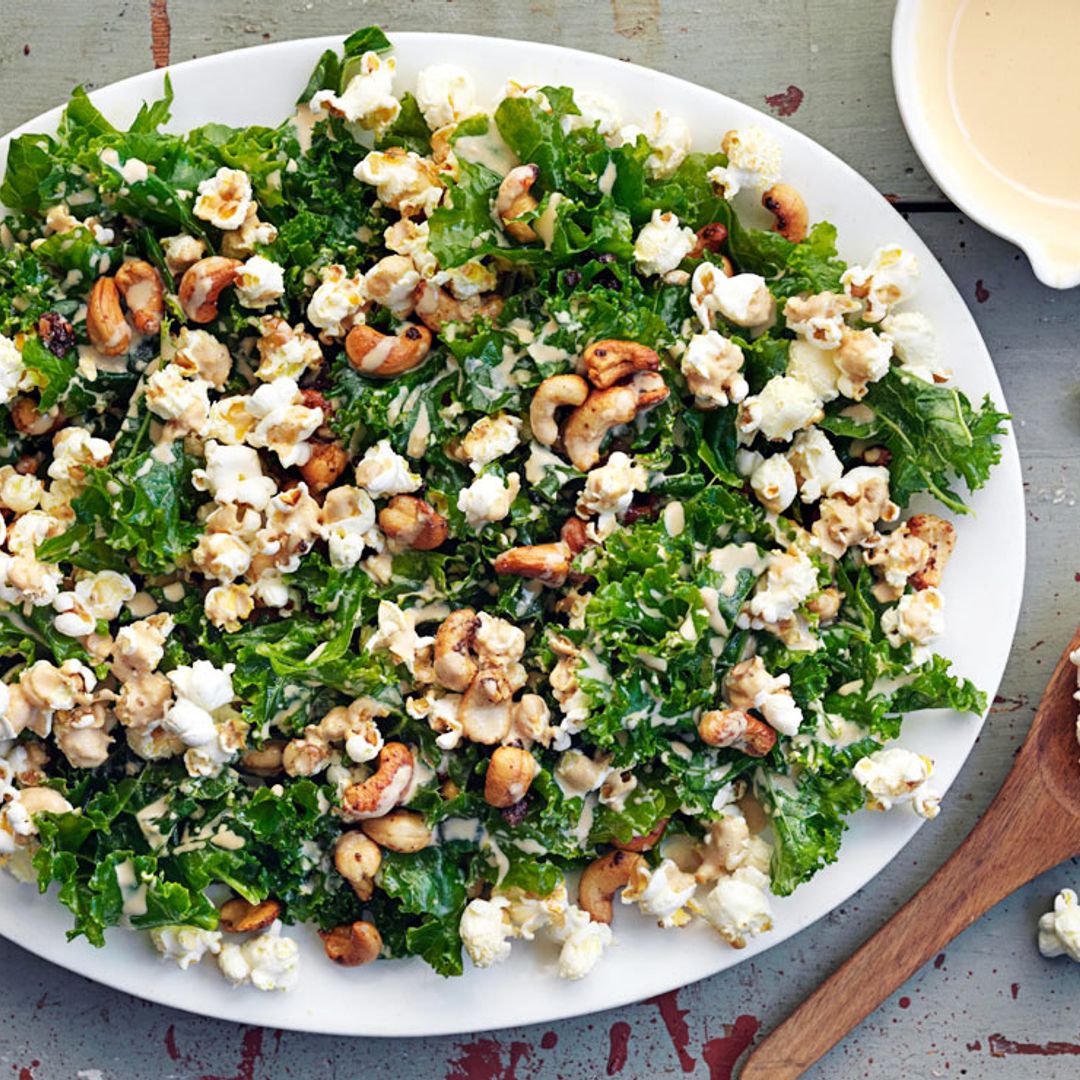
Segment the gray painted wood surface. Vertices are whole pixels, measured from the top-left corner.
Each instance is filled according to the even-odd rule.
[[[451,1080],[541,1080],[684,1075],[726,1079],[725,1055],[758,1025],[767,1030],[863,939],[879,927],[952,851],[993,796],[1026,729],[1047,675],[1080,615],[1080,552],[1073,548],[1080,517],[1075,446],[1080,438],[1080,366],[1076,344],[1080,293],[1055,293],[1037,283],[1017,251],[971,224],[942,202],[903,134],[892,95],[888,54],[892,5],[884,0],[623,0],[590,4],[545,0],[495,5],[474,0],[393,0],[377,5],[357,0],[290,0],[243,4],[227,0],[101,0],[86,2],[0,0],[0,132],[62,101],[76,82],[100,86],[153,65],[152,29],[157,25],[156,56],[179,60],[265,41],[348,30],[372,20],[397,29],[443,29],[543,40],[608,53],[692,79],[759,107],[795,86],[805,95],[787,121],[840,154],[889,195],[898,196],[972,308],[998,366],[1019,435],[1027,500],[1029,552],[1025,605],[1013,654],[993,714],[940,815],[873,884],[819,924],[734,971],[686,988],[662,1003],[643,1004],[555,1025],[415,1042],[358,1041],[244,1029],[143,1003],[66,973],[0,940],[0,1073],[24,1080],[134,1080],[138,1078],[447,1077]],[[1013,896],[955,942],[810,1074],[815,1079],[954,1077],[1048,1080],[1080,1075],[1080,966],[1043,960],[1034,948],[1035,922],[1061,886],[1080,884],[1080,869],[1067,863]]]

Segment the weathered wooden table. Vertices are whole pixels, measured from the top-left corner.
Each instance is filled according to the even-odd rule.
[[[593,49],[682,76],[777,113],[845,158],[900,207],[938,256],[974,312],[997,364],[1016,423],[1023,459],[1030,534],[1026,602],[1009,668],[981,738],[942,811],[875,882],[831,916],[751,963],[655,1001],[547,1027],[415,1041],[350,1040],[239,1028],[141,1002],[71,975],[0,940],[0,1075],[27,1080],[140,1080],[151,1077],[257,1080],[264,1077],[444,1077],[456,1080],[539,1080],[692,1074],[727,1080],[734,1060],[759,1029],[773,1026],[848,953],[887,919],[951,852],[992,798],[1026,729],[1049,670],[1080,616],[1080,551],[1071,550],[1079,520],[1074,447],[1080,443],[1080,366],[1077,359],[1080,292],[1057,293],[1036,283],[1023,256],[966,220],[944,200],[920,166],[901,128],[889,79],[889,0],[617,0],[596,4],[543,0],[496,5],[473,0],[279,0],[244,5],[227,0],[0,1],[0,132],[64,100],[74,84],[100,85],[166,62],[284,38],[343,32],[376,20],[391,29],[435,29],[528,38]],[[1080,884],[1080,871],[1065,864],[1004,902],[911,981],[812,1073],[813,1078],[904,1080],[919,1077],[1065,1078],[1080,1073],[1080,967],[1038,956],[1034,924],[1061,886]],[[993,588],[995,567],[986,566],[987,588]]]

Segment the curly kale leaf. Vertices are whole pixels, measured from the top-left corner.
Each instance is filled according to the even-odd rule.
[[[904,507],[917,492],[927,491],[948,508],[958,513],[969,512],[961,496],[951,486],[958,477],[972,493],[987,483],[991,469],[1001,460],[1002,448],[1000,441],[1009,415],[996,410],[988,395],[976,410],[965,395],[956,387],[935,385],[894,368],[882,379],[872,385],[864,402],[875,416],[864,424],[840,415],[838,410],[826,417],[821,426],[834,433],[876,442],[889,450],[890,491],[892,499]]]
[[[840,278],[847,264],[837,256],[835,226],[827,222],[819,222],[813,226],[804,240],[794,244],[776,232],[761,230],[746,230],[732,212],[729,223],[729,250],[740,271],[758,273],[769,281],[771,291],[780,299],[807,292],[841,291]]]
[[[167,461],[158,451],[140,453],[98,469],[90,469],[86,489],[72,502],[76,520],[64,533],[39,545],[37,557],[46,562],[65,562],[89,570],[114,569],[122,572],[132,568],[146,574],[164,573],[173,569],[178,559],[192,547],[201,530],[194,520],[198,497],[190,481],[194,462],[177,442],[170,446]]]
[[[768,810],[776,841],[770,867],[773,893],[780,896],[790,895],[798,885],[812,877],[820,868],[836,860],[843,832],[847,829],[846,817],[863,806],[864,792],[847,767],[834,774],[803,772],[797,782],[766,770],[755,789]]]

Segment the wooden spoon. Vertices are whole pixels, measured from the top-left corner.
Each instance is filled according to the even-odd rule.
[[[1080,748],[1077,743],[1077,670],[1068,657],[1080,644],[1079,629],[1057,663],[1025,741],[998,795],[960,847],[899,913],[840,967],[749,1055],[739,1080],[794,1080],[828,1051],[933,956],[996,903],[1043,872],[1080,853]]]

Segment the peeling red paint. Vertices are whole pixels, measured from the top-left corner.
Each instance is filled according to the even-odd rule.
[[[793,115],[801,106],[805,97],[804,90],[794,85],[789,85],[786,90],[770,95],[766,95],[764,100],[780,117],[787,117]]]
[[[938,954],[934,961],[933,965],[935,969],[940,969],[943,965],[946,958],[945,952]]]
[[[175,1037],[175,1025],[169,1025],[165,1035],[164,1043],[167,1053],[171,1060],[176,1061],[180,1060],[180,1052],[177,1045]]]
[[[996,1033],[988,1036],[988,1048],[991,1055],[995,1057],[1002,1057],[1010,1055],[1037,1055],[1041,1056],[1080,1055],[1080,1044],[1053,1041],[1042,1044],[1019,1042],[1008,1039],[1002,1034]]]
[[[620,1072],[626,1064],[628,1053],[628,1044],[631,1032],[631,1028],[629,1024],[621,1020],[612,1024],[609,1034],[610,1042],[609,1056],[607,1062],[607,1076],[613,1076]]]
[[[151,50],[155,68],[168,66],[170,59],[171,37],[171,25],[167,7],[167,0],[150,0]]]
[[[1015,982],[1011,984],[1010,989],[1011,995],[1013,1000],[1016,1000],[1018,997],[1018,993],[1020,988],[1020,984]]]
[[[558,1044],[558,1036],[555,1031],[548,1031],[542,1036],[540,1044],[542,1049],[547,1050],[553,1049]]]
[[[236,1076],[230,1078],[218,1076],[204,1075],[199,1080],[255,1080],[255,1066],[257,1061],[263,1057],[263,1029],[257,1028],[249,1028],[244,1031],[241,1047],[241,1056],[237,1068]]]
[[[980,1040],[975,1040],[974,1042],[966,1044],[966,1048],[970,1051],[979,1051],[983,1048]]]
[[[717,1038],[707,1041],[702,1048],[702,1057],[709,1070],[710,1080],[731,1080],[737,1060],[751,1044],[760,1027],[760,1021],[749,1013],[738,1016],[733,1025],[725,1025],[727,1033],[724,1037]]]
[[[986,288],[982,279],[977,279],[975,287],[975,298],[978,303],[985,303],[991,295],[990,291]]]
[[[696,1060],[688,1053],[689,1031],[685,1018],[689,1010],[678,1008],[678,989],[646,1000],[645,1004],[656,1005],[674,1046],[683,1071],[688,1073],[694,1070]]]
[[[38,1066],[39,1062],[35,1061],[28,1067],[21,1067],[19,1073],[19,1080],[35,1080],[34,1075],[32,1070]]]
[[[446,1080],[517,1080],[517,1066],[531,1055],[531,1048],[527,1042],[511,1041],[509,1048],[509,1062],[504,1067],[503,1058],[504,1045],[496,1039],[478,1039],[471,1043],[459,1044],[460,1057],[449,1062]]]

